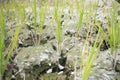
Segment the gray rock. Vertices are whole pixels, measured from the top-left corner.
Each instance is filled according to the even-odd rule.
[[[19,46],[24,47],[30,46],[34,45],[33,41],[33,37],[30,35],[32,35],[30,30],[25,26],[24,26],[21,31],[19,37],[19,43],[18,41]]]
[[[91,74],[90,78],[87,80],[92,80],[94,77],[94,80],[115,80],[117,75],[118,74],[114,71],[113,66],[113,58],[112,60],[111,56],[110,54],[109,56],[110,52],[108,49],[107,51],[103,51],[99,53],[99,55],[94,64],[93,71],[95,74]]]
[[[116,59],[116,64],[115,68],[116,72],[120,72],[120,50],[118,46],[118,48],[117,52],[118,50],[116,58],[115,61]]]

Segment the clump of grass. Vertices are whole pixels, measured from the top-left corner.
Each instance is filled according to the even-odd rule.
[[[118,48],[118,46],[120,42],[119,38],[118,38],[120,35],[119,29],[120,30],[119,26],[119,22],[117,20],[117,15],[118,17],[117,12],[117,6],[115,4],[113,5],[114,9],[115,10],[111,11],[110,18],[109,16],[108,20],[110,24],[110,26],[108,28],[108,32],[110,37],[110,41],[109,41],[111,49],[112,49],[112,52],[117,46]]]
[[[119,39],[120,35],[120,23],[117,19],[118,16],[117,11],[117,6],[114,2],[113,5],[113,9],[111,11],[110,15],[108,19],[109,24],[108,29],[107,27],[109,37],[108,41],[110,45],[111,53],[112,56],[113,54],[114,58],[114,67],[115,69],[116,62],[116,58],[117,54],[115,53],[117,53],[117,49],[120,43],[120,37]]]

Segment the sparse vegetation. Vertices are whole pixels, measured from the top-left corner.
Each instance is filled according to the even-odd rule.
[[[110,13],[104,18],[108,20],[107,21],[106,26],[102,26],[105,24],[103,23],[95,17],[99,15],[97,12],[98,8],[103,8],[103,5],[102,7],[98,6],[98,2],[91,3],[93,2],[91,0],[87,5],[85,0],[56,0],[50,1],[46,0],[44,1],[40,0],[26,1],[28,0],[22,1],[17,1],[15,0],[11,2],[10,1],[6,2],[5,1],[3,6],[0,2],[0,80],[2,80],[3,74],[5,77],[4,73],[8,66],[7,65],[10,61],[11,57],[13,56],[13,52],[14,52],[18,49],[23,50],[21,49],[27,48],[31,46],[36,48],[36,46],[39,47],[46,47],[41,49],[43,50],[36,55],[39,56],[41,61],[45,59],[49,64],[45,65],[51,67],[44,70],[38,74],[33,75],[35,76],[35,77],[40,75],[41,78],[41,74],[45,72],[50,73],[50,72],[56,75],[56,73],[62,74],[61,71],[63,71],[63,78],[69,79],[68,77],[72,75],[72,71],[73,72],[75,79],[76,80],[78,76],[82,80],[88,80],[91,74],[92,74],[91,71],[93,67],[93,65],[99,55],[99,52],[103,52],[101,50],[101,46],[105,46],[104,45],[103,41],[106,41],[106,45],[110,45],[111,55],[114,61],[114,71],[117,63],[117,59],[116,59],[120,42],[120,22],[118,19],[118,5],[115,4],[117,3],[112,3],[112,8],[110,8]],[[27,34],[27,38],[24,34],[25,39],[21,40],[21,43],[30,43],[30,39],[33,43],[33,45],[27,46],[21,46],[19,43],[19,35],[22,35],[21,31],[21,30],[25,30],[23,29],[27,29],[28,33],[25,34]],[[39,65],[37,64],[37,68],[41,66],[41,64],[44,65],[44,62],[35,62],[36,60],[40,61],[36,58],[32,57],[30,64],[28,64],[27,59],[29,59],[30,54],[29,56],[24,56],[26,59],[23,63],[28,65],[33,66],[32,62],[35,63],[39,63]],[[69,65],[67,59],[68,61],[69,54],[71,57],[71,52],[74,56],[70,59],[72,60],[72,58],[77,56],[78,57],[75,62],[74,60],[73,63],[75,64],[73,69],[70,64]],[[26,14],[26,8],[27,8],[30,7],[31,11],[30,15]],[[52,32],[53,30],[53,36],[51,32],[51,34],[47,34],[46,30],[49,31],[45,28],[47,28]],[[46,38],[47,42],[42,44],[41,38],[42,39]],[[25,24],[29,18],[30,19],[29,24]],[[53,58],[58,58],[58,61],[54,61]],[[39,54],[43,53],[43,59]],[[77,51],[79,46],[82,50]],[[56,25],[54,26],[49,26],[49,24]],[[20,62],[16,65],[19,67]],[[79,45],[82,41],[83,45]],[[14,58],[18,61],[20,60],[14,57]],[[80,77],[77,73],[81,73]],[[107,30],[106,31],[103,27],[107,28]],[[61,54],[66,54],[62,57]],[[66,9],[66,7],[69,7],[69,9]],[[69,19],[65,20],[67,19],[69,14]],[[79,65],[76,65],[78,61]],[[47,12],[47,11],[52,11],[48,13]],[[17,74],[20,73],[18,70]],[[50,15],[52,17],[47,17]],[[32,74],[32,70],[31,72],[30,76]],[[51,47],[51,43],[52,45],[52,50]],[[36,50],[35,54],[38,51]],[[19,52],[16,54],[19,55]],[[13,58],[13,62],[15,62],[14,60]],[[71,61],[72,67],[73,65]],[[23,65],[22,68],[24,69]],[[67,15],[67,17],[64,16]],[[102,19],[101,16],[100,19]],[[103,12],[104,14],[104,9]],[[8,46],[5,45],[7,44]],[[14,73],[16,76],[15,72]],[[52,76],[47,76],[50,77]],[[39,77],[35,78],[36,79]],[[57,53],[57,57],[56,56]]]

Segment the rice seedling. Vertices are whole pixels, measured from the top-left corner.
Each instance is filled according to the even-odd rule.
[[[120,34],[120,25],[119,27],[120,22],[118,21],[117,20],[118,15],[117,12],[117,5],[113,3],[113,9],[111,11],[110,15],[108,19],[109,25],[107,29],[108,29],[108,33],[109,37],[108,42],[109,42],[111,51],[111,55],[115,56],[114,57],[114,69],[116,64],[116,63],[117,49],[120,43],[120,38],[119,40]]]
[[[93,17],[95,21],[94,20],[91,24],[93,25],[91,26],[89,26],[89,27],[86,39],[84,44],[83,49],[81,53],[81,64],[80,65],[82,73],[82,80],[87,80],[90,75],[92,67],[93,64],[97,56],[100,49],[100,47],[103,41],[106,37],[106,36],[98,21],[96,20],[95,16]],[[87,44],[87,41],[89,41],[89,38],[92,36],[91,33],[94,27],[95,28],[98,30],[98,31],[95,41],[91,49],[90,48],[90,52],[87,48],[87,46],[90,44]],[[101,39],[99,38],[102,34],[103,35]],[[87,20],[89,20],[89,16],[88,15]],[[90,13],[90,15],[95,15],[91,13]],[[96,13],[96,10],[93,12]],[[92,8],[91,6],[90,10]],[[98,42],[99,40],[99,44]]]
[[[15,33],[12,37],[11,41],[8,47],[7,48],[3,47],[5,46],[4,42],[5,34],[5,19],[7,18],[6,15],[5,13],[4,15],[3,9],[0,8],[0,10],[2,14],[0,15],[1,19],[0,20],[0,31],[1,29],[0,43],[1,44],[0,47],[0,72],[1,72],[0,76],[2,76],[5,70],[10,59],[13,52],[17,47],[19,35],[20,31],[22,27],[21,28],[22,24],[21,26],[22,22],[24,22],[25,16],[24,12],[24,8],[23,8],[19,6],[13,6],[16,7],[16,11],[18,9],[20,10],[15,12],[20,15],[18,16],[19,15],[15,15],[15,13],[12,13],[12,17],[13,15],[12,20],[15,20],[15,17],[19,18],[18,19],[18,23],[17,21]],[[12,8],[13,10],[13,7],[9,7],[11,8],[5,7],[8,8],[7,10],[10,11],[8,10]],[[4,53],[6,54],[3,54],[3,50],[4,48]],[[16,3],[11,4],[13,5]],[[9,4],[8,6],[10,6]],[[18,12],[20,13],[17,13]]]
[[[41,35],[44,24],[46,15],[47,7],[46,7],[48,4],[47,0],[46,2],[40,2],[42,3],[35,1],[37,0],[34,0],[33,4],[33,8],[34,22],[34,27],[35,31],[32,35],[33,39],[32,37],[34,45],[36,46],[40,44],[40,35]],[[37,18],[38,16],[40,18],[40,20],[38,23]],[[37,7],[39,7],[39,12],[37,11]],[[40,6],[37,6],[37,2],[39,5]],[[38,14],[39,14],[40,15],[38,15]],[[39,33],[41,34],[38,34]],[[34,35],[33,36],[33,34],[34,34]]]
[[[35,29],[35,32],[31,34],[32,36],[33,42],[35,46],[39,45],[39,40],[37,40],[37,0],[33,0],[32,7],[34,18],[33,20],[34,24],[33,28]]]
[[[53,15],[55,20],[57,24],[56,33],[56,37],[58,44],[58,54],[60,54],[61,47],[60,43],[61,45],[62,39],[62,28],[61,21],[61,17],[63,10],[62,8],[59,8],[59,4],[58,3],[60,2],[56,1],[54,7],[55,7],[54,10],[54,14]]]
[[[11,42],[6,50],[7,52],[8,50],[7,59],[6,57],[6,62],[8,62],[11,56],[13,51],[14,51],[15,48],[17,48],[18,38],[19,40],[19,34],[21,29],[24,24],[25,18],[25,8],[23,4],[18,4],[13,7],[16,7],[15,10],[17,12],[13,13],[17,15],[14,16],[17,17],[17,21],[16,28],[14,29],[16,29],[14,34],[11,40]],[[20,9],[19,10],[19,11],[16,10]],[[14,4],[16,4],[15,2]]]
[[[110,21],[110,27],[108,27],[108,31],[110,38],[110,46],[112,51],[118,46],[119,42],[118,35],[119,37],[119,30],[118,32],[119,28],[119,22],[117,20],[116,7],[114,4],[114,11],[111,12],[113,13],[111,13],[109,18],[108,19],[109,23]]]
[[[100,35],[101,35],[101,30],[99,29],[98,34],[97,33],[96,39],[92,48],[91,48],[90,53],[88,53],[88,56],[86,62],[84,62],[84,60],[82,60],[83,61],[82,63],[84,63],[85,65],[84,64],[82,69],[83,69],[82,80],[87,80],[90,74],[90,72],[92,68],[93,62],[95,61],[96,57],[97,57],[99,50],[102,43],[103,39],[101,39],[99,44],[97,42],[98,41]],[[84,51],[83,52],[82,54],[84,54],[84,55],[82,55],[82,57],[85,57],[85,54]],[[83,50],[85,50],[86,49],[86,46],[85,45]],[[85,44],[86,45],[86,44]]]

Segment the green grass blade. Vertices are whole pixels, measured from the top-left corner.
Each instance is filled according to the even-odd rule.
[[[3,51],[5,46],[4,42],[5,36],[5,18],[4,13],[1,6],[0,7],[0,13],[1,11],[0,18],[0,77],[1,77],[4,71],[4,64],[3,66],[4,62]]]

